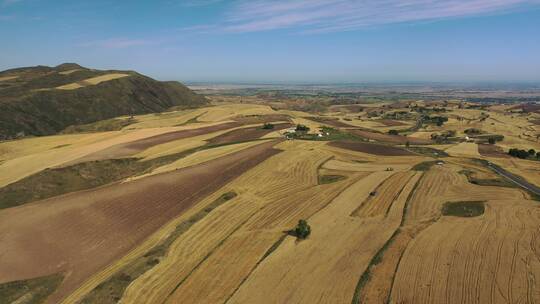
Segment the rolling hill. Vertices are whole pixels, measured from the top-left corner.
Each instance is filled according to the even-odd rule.
[[[57,133],[72,125],[85,124],[123,115],[130,115],[161,112],[172,107],[196,107],[207,104],[207,100],[202,96],[196,94],[179,82],[161,82],[132,71],[97,70],[85,68],[73,63],[65,63],[55,67],[39,66],[12,69],[0,72],[0,139],[10,139],[30,135],[48,135]]]

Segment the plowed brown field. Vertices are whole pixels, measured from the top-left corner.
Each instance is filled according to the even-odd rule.
[[[3,245],[0,249],[0,282],[31,278],[64,271],[66,276],[60,287],[49,299],[49,303],[54,303],[66,296],[91,275],[108,264],[119,258],[162,225],[179,215],[196,202],[255,165],[278,152],[273,146],[276,142],[269,142],[214,160],[178,171],[149,177],[132,182],[112,185],[92,190],[70,194],[17,208],[12,208],[0,212],[0,241]]]
[[[414,155],[414,154],[406,150],[396,147],[377,144],[359,142],[345,141],[337,141],[329,143],[329,145],[336,147],[370,154],[386,156],[410,156]]]
[[[244,128],[236,129],[208,140],[209,143],[215,145],[219,144],[237,142],[242,141],[246,141],[260,138],[269,133],[276,131],[282,130],[288,128],[292,126],[292,124],[286,123],[279,124],[275,124],[273,129],[263,129],[259,126]]]
[[[411,144],[420,145],[431,144],[432,142],[431,140],[427,139],[412,137],[398,135],[394,135],[379,133],[374,132],[365,130],[348,130],[348,132],[365,138],[381,142],[384,142],[396,144],[405,144],[408,142]]]
[[[192,137],[222,130],[224,130],[240,126],[241,123],[231,122],[194,129],[190,129],[170,132],[142,139],[122,144],[116,145],[100,151],[91,154],[77,160],[79,162],[127,157],[131,156],[151,147],[161,144],[181,139]]]

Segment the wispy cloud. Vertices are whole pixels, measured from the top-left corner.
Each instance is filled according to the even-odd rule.
[[[205,6],[215,4],[219,2],[221,2],[224,0],[189,0],[185,1],[182,1],[181,5],[191,7],[200,6]]]
[[[521,9],[535,5],[540,5],[540,0],[294,0],[290,1],[280,0],[238,0],[232,7],[222,28],[226,32],[252,32],[291,28],[303,32],[330,32],[354,30],[370,26],[395,23],[436,20],[490,14],[502,13],[515,9]]]
[[[21,0],[4,0],[0,3],[2,3],[2,6],[7,6],[23,1]]]
[[[9,15],[0,15],[0,21],[7,21],[15,19],[15,16]]]
[[[152,44],[156,44],[157,42],[152,40],[140,39],[116,38],[109,39],[93,41],[90,41],[78,44],[78,46],[83,47],[94,47],[112,49],[127,48],[131,47],[148,45]]]

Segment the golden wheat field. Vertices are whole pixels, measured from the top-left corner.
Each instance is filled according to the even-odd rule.
[[[540,163],[532,157],[520,160],[505,153],[510,147],[540,149],[540,144],[531,137],[535,131],[527,117],[512,118],[505,107],[482,110],[448,107],[446,125],[427,124],[414,131],[415,120],[368,119],[344,106],[329,108],[326,114],[274,108],[264,104],[234,103],[227,97],[208,106],[160,113],[118,117],[130,123],[111,131],[97,131],[0,141],[0,303],[411,303],[540,303],[540,207],[534,187],[540,185]],[[127,76],[127,74],[109,74],[57,88],[69,90]],[[453,130],[454,136],[438,141],[431,135]],[[493,144],[487,143],[487,137],[495,134],[505,136]],[[386,102],[366,106],[366,111],[390,105]],[[300,220],[310,226],[306,236],[301,225]],[[400,135],[386,133],[400,128]],[[304,125],[310,129],[303,131],[297,125]]]

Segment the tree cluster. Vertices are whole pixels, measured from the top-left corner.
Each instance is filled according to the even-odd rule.
[[[530,158],[535,157],[538,159],[540,159],[540,151],[538,152],[537,152],[533,149],[528,150],[528,151],[523,149],[511,148],[508,152],[509,155],[522,159],[526,159]]]

